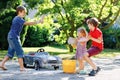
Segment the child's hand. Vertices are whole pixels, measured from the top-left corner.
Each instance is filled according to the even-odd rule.
[[[44,21],[45,14],[44,16],[44,14],[41,16],[40,23],[43,23]]]
[[[45,22],[44,21],[45,14],[44,16],[44,14],[40,17],[42,18],[38,21],[36,21],[36,24],[41,23]]]
[[[88,40],[91,40],[92,39],[91,35],[88,35]]]

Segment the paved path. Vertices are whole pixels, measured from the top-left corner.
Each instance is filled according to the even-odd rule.
[[[96,76],[92,77],[88,76],[88,75],[72,74],[66,74],[62,72],[64,71],[60,70],[46,69],[42,69],[39,71],[34,70],[34,69],[29,68],[25,71],[27,72],[20,72],[19,70],[19,66],[17,62],[18,61],[11,61],[7,62],[6,67],[7,65],[8,69],[7,71],[2,71],[0,68],[0,80],[120,80],[120,61],[118,58],[117,60],[111,59],[93,59],[102,69]],[[86,70],[88,70],[89,71],[91,67],[86,64],[86,68],[85,66]]]

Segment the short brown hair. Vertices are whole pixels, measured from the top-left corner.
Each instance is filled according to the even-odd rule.
[[[23,6],[19,6],[16,8],[16,13],[19,14],[17,13],[24,11],[22,10],[26,11],[26,8]]]
[[[87,24],[93,24],[94,27],[98,27],[99,23],[100,23],[97,18],[91,18],[87,20]]]

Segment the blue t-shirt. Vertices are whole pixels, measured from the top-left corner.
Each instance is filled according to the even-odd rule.
[[[20,34],[22,30],[23,26],[23,25],[25,21],[24,19],[18,16],[17,17],[16,15],[12,21],[11,29],[10,30],[8,34],[8,38],[20,38]]]

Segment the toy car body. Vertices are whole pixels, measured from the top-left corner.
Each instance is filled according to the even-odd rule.
[[[24,67],[28,67],[29,66],[33,67],[37,70],[38,70],[43,67],[50,67],[48,66],[54,67],[55,70],[59,68],[62,62],[62,59],[60,57],[56,56],[52,56],[47,52],[43,52],[45,51],[40,49],[36,52],[31,52],[25,55],[24,56],[23,60],[24,64]]]

